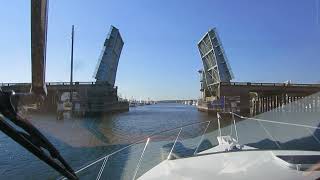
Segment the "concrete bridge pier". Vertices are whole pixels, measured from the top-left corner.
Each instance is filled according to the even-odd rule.
[[[314,112],[317,112],[318,105],[317,104],[317,97],[314,97],[313,104],[314,102]]]
[[[275,96],[277,95],[273,96],[273,105],[274,109],[272,110],[276,111],[278,106],[277,103],[277,96]]]
[[[247,115],[245,114],[250,114],[250,98],[249,93],[241,95],[240,96],[240,110],[241,114]]]
[[[248,97],[250,98],[249,102],[250,102],[249,108],[250,106],[250,113],[253,114],[257,114],[270,111],[275,112],[319,112],[320,106],[320,97],[318,96],[308,96],[308,94],[293,94],[283,93],[273,94],[255,93],[258,94],[254,97]],[[241,110],[245,112],[248,112],[245,107],[247,102],[246,97],[248,96],[242,95],[241,98],[242,102],[240,103],[241,105]]]
[[[269,97],[266,97],[266,111],[269,111]]]
[[[259,95],[258,98],[258,102],[259,112],[258,110],[259,113],[263,111],[262,100],[262,99]]]

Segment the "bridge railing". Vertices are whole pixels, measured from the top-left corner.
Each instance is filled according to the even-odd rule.
[[[46,84],[50,86],[51,85],[56,85],[60,86],[63,85],[61,86],[66,85],[71,85],[71,83],[69,82],[47,82]],[[92,85],[97,84],[99,83],[93,82],[73,82],[72,85]]]
[[[243,82],[221,82],[220,85],[224,85],[241,86],[278,86],[276,87],[282,86],[286,87],[290,86],[297,87],[320,87],[320,84],[296,84],[280,83],[259,83]]]
[[[277,86],[277,87],[281,86],[306,87],[320,87],[320,84],[296,84],[278,83],[261,83],[243,82],[220,82],[220,85],[224,85],[241,86]],[[29,86],[32,84],[30,83],[0,83],[0,87],[11,86]],[[108,83],[98,82],[73,82],[73,85],[104,85]],[[49,86],[68,86],[72,83],[68,82],[47,82],[46,85]]]
[[[105,85],[108,83],[102,82],[73,82],[72,85]],[[31,83],[0,83],[0,87],[11,86],[31,86]],[[49,86],[68,86],[72,84],[69,82],[47,82],[46,85]]]
[[[133,143],[101,157],[77,170],[76,173],[80,179],[132,179],[132,180],[136,179],[150,169],[164,160],[168,160],[192,156],[203,150],[207,149],[212,146],[205,147],[207,146],[202,143],[205,142],[206,133],[210,127],[213,128],[214,122],[213,124],[211,119],[210,121],[203,121],[189,124],[159,132],[153,133],[146,137]],[[66,179],[62,177],[61,179]]]
[[[11,86],[21,85],[22,86],[28,86],[29,85],[30,87],[31,83],[0,83],[0,87]]]

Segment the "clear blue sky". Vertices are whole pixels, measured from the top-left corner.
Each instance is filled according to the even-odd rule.
[[[197,48],[197,42],[209,28],[217,27],[236,79],[235,81],[281,82],[287,80],[295,82],[320,82],[320,29],[319,0],[229,0],[209,1],[179,0],[145,0],[127,1],[115,0],[111,1],[103,0],[50,0],[47,63],[47,81],[69,81],[70,41],[71,24],[76,25],[75,46],[75,81],[92,81],[95,67],[105,38],[111,24],[119,28],[125,43],[120,60],[116,82],[122,95],[127,97],[163,99],[190,98],[197,98],[199,94],[199,79],[197,71],[202,65]],[[13,0],[1,3],[0,10],[1,31],[0,36],[0,59],[1,65],[0,82],[30,82],[30,0]]]

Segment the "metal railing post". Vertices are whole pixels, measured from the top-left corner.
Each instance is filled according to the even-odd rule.
[[[104,159],[103,164],[102,164],[99,172],[97,176],[96,180],[100,180],[102,174],[105,167],[106,163],[108,160],[109,156],[106,156]]]
[[[220,119],[221,117],[219,113],[217,111],[218,124],[219,134],[220,138],[222,136],[220,123]]]
[[[174,142],[173,146],[170,151],[169,155],[168,155],[167,159],[168,161],[174,148],[180,134],[182,130],[182,128],[180,128],[179,132]]]
[[[140,167],[141,162],[145,151],[150,139],[151,138],[148,138],[143,150],[138,163],[133,177],[132,179],[135,180],[137,173]]]
[[[203,121],[205,122],[200,122],[188,124],[181,127],[179,127],[172,129],[166,130],[159,132],[153,133],[149,135],[149,138],[147,138],[141,139],[131,144],[117,150],[90,163],[81,168],[74,172],[77,174],[100,162],[103,162],[100,168],[100,170],[97,177],[97,180],[101,179],[102,174],[105,168],[107,162],[110,157],[118,153],[122,152],[122,151],[131,147],[139,143],[146,142],[147,139],[147,142],[142,153],[138,164],[136,168],[135,175],[136,178],[139,169],[142,162],[142,159],[144,155],[146,148],[149,142],[149,139],[154,136],[165,132],[169,132],[174,130],[178,130],[179,128],[179,132],[174,142],[174,144],[172,148],[168,157],[170,157],[173,151],[173,147],[174,148],[179,137],[183,128],[192,126],[196,124],[208,123],[212,121]],[[60,179],[66,180],[65,176]],[[74,122],[73,126],[75,124]]]
[[[200,145],[207,130],[207,128],[208,128],[211,121],[209,121],[204,131],[198,144],[195,150],[194,155],[196,154]]]
[[[235,119],[234,114],[235,113],[231,112],[232,113],[232,117],[235,130],[236,138],[237,142],[239,142],[239,140],[237,130]]]

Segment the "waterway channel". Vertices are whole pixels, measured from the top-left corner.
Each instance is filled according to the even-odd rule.
[[[37,115],[30,115],[31,122],[41,130],[60,151],[63,157],[76,169],[102,156],[110,153],[140,139],[142,139],[152,133],[174,128],[179,126],[196,122],[202,122],[215,119],[216,115],[209,116],[205,113],[198,112],[196,108],[197,107],[179,104],[154,104],[156,105],[140,106],[131,108],[129,112],[109,115],[104,115],[100,117],[73,118],[69,120],[57,120],[55,114]],[[25,150],[12,140],[0,132],[0,179],[54,179],[59,176],[56,172]],[[133,151],[141,152],[141,146],[128,149],[126,153],[134,154]],[[191,136],[193,132],[199,135],[203,130],[204,126],[202,125],[198,132],[190,130]],[[117,161],[121,162],[127,161],[127,157],[120,157]],[[178,131],[172,131],[172,136],[176,135]],[[122,171],[128,171],[126,167],[122,167]],[[124,174],[124,172],[116,172],[120,174]],[[117,175],[114,177],[121,177],[121,175]]]
[[[170,129],[174,130],[151,136],[150,140],[141,160],[138,170],[137,165],[147,140],[144,140],[120,152],[108,157],[101,175],[101,179],[132,179],[135,173],[139,176],[168,157],[169,152],[178,134],[178,138],[173,152],[181,157],[185,157],[218,144],[216,137],[219,135],[217,119],[216,115],[199,112],[195,106],[168,103],[164,104],[160,104],[141,106],[130,108],[130,112],[105,115],[98,117],[74,118],[67,120],[57,120],[55,114],[35,115],[29,115],[32,123],[43,132],[54,145],[60,150],[61,154],[72,167],[76,170],[99,158],[109,154],[147,137],[152,133],[164,131]],[[231,119],[226,118],[221,121],[221,135],[230,135],[238,140],[239,144],[244,144],[261,149],[275,149],[320,150],[320,133],[319,129],[291,126],[286,125],[291,123],[298,124],[303,124],[314,127],[319,127],[319,112],[282,112],[276,111],[262,114],[256,117],[284,123],[280,124],[274,124],[267,122],[259,122],[246,119],[236,119],[236,128],[232,124]],[[0,132],[0,179],[56,179],[60,177],[58,173],[24,149],[12,140]],[[78,173],[80,179],[95,179],[104,161],[101,161]],[[195,123],[180,130],[173,128]]]

